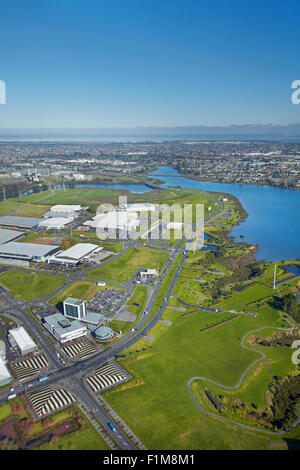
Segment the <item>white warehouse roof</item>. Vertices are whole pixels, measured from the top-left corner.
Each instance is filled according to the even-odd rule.
[[[36,344],[32,339],[24,328],[25,327],[20,327],[9,330],[9,334],[13,337],[18,346],[22,352],[33,351],[31,350],[37,349],[37,345]]]
[[[143,271],[141,271],[142,276],[143,275],[157,275],[158,273],[159,272],[155,269],[147,269]]]
[[[124,204],[120,205],[119,209],[122,210],[124,210],[130,212],[138,212],[155,211],[155,207],[152,203],[148,203],[146,202],[144,203],[138,203]]]
[[[53,218],[48,218],[39,223],[39,227],[52,228],[62,228],[66,225],[70,223],[73,219],[62,217],[51,217]]]
[[[51,211],[56,212],[67,212],[80,211],[82,210],[81,205],[55,205],[51,207]]]
[[[139,221],[137,212],[118,212],[112,211],[104,214],[98,215],[93,218],[93,222],[92,226],[99,228],[107,228],[114,229],[119,228],[121,229],[134,227],[138,226],[140,222]]]
[[[89,243],[79,243],[62,252],[58,255],[55,257],[58,259],[63,259],[67,258],[70,259],[79,260],[93,252],[94,250],[99,249],[103,249],[97,245]]]
[[[0,358],[0,385],[3,385],[11,381],[12,379],[12,377],[1,356]]]

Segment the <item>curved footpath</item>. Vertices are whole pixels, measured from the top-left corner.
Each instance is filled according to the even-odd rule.
[[[292,428],[296,427],[300,420],[300,411],[299,413],[299,417],[289,430],[276,432],[262,429],[235,421],[231,419],[213,412],[207,410],[199,404],[194,395],[191,389],[191,385],[193,381],[198,380],[204,380],[220,387],[221,388],[229,390],[234,390],[239,388],[244,378],[250,369],[257,363],[262,360],[266,358],[266,354],[261,351],[248,347],[244,343],[248,335],[254,333],[261,331],[265,329],[275,329],[283,331],[288,331],[293,328],[283,328],[268,326],[257,329],[247,332],[243,337],[241,341],[241,346],[245,349],[251,351],[257,352],[261,357],[252,362],[243,373],[239,380],[237,384],[233,386],[226,386],[205,377],[193,377],[188,381],[187,386],[189,393],[193,401],[198,408],[205,413],[240,427],[267,434],[274,435],[282,435],[290,432]]]

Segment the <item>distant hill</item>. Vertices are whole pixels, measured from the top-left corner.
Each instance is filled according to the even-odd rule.
[[[260,124],[231,125],[226,127],[196,126],[160,127],[111,128],[88,128],[84,129],[76,128],[65,128],[57,129],[53,128],[43,129],[0,129],[0,138],[2,141],[7,140],[11,141],[15,139],[19,141],[23,138],[27,141],[31,139],[36,140],[77,140],[92,140],[96,141],[111,140],[120,140],[125,139],[132,140],[136,139],[141,140],[149,140],[153,139],[158,140],[186,140],[190,139],[209,140],[273,140],[300,141],[300,123],[298,124],[290,124],[285,126],[269,124],[264,125]]]

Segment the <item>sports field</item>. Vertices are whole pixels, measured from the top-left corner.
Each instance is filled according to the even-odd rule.
[[[118,282],[120,283],[128,281],[134,274],[138,268],[157,269],[159,270],[165,266],[169,257],[169,253],[154,250],[137,248],[129,248],[121,257],[102,267],[89,271],[89,276],[109,281]]]
[[[44,275],[39,275],[35,273],[27,273],[19,271],[8,271],[0,274],[0,284],[9,290],[10,294],[22,300],[28,301],[40,298],[49,295],[61,286],[65,281],[65,279],[61,277],[56,277]]]

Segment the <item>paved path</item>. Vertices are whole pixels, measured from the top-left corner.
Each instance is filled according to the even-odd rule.
[[[206,297],[202,292],[200,292],[189,286],[190,282],[194,282],[195,281],[190,281],[188,282],[186,287],[192,291],[196,293],[195,294],[199,297],[199,301],[205,299],[207,299],[207,295]]]

